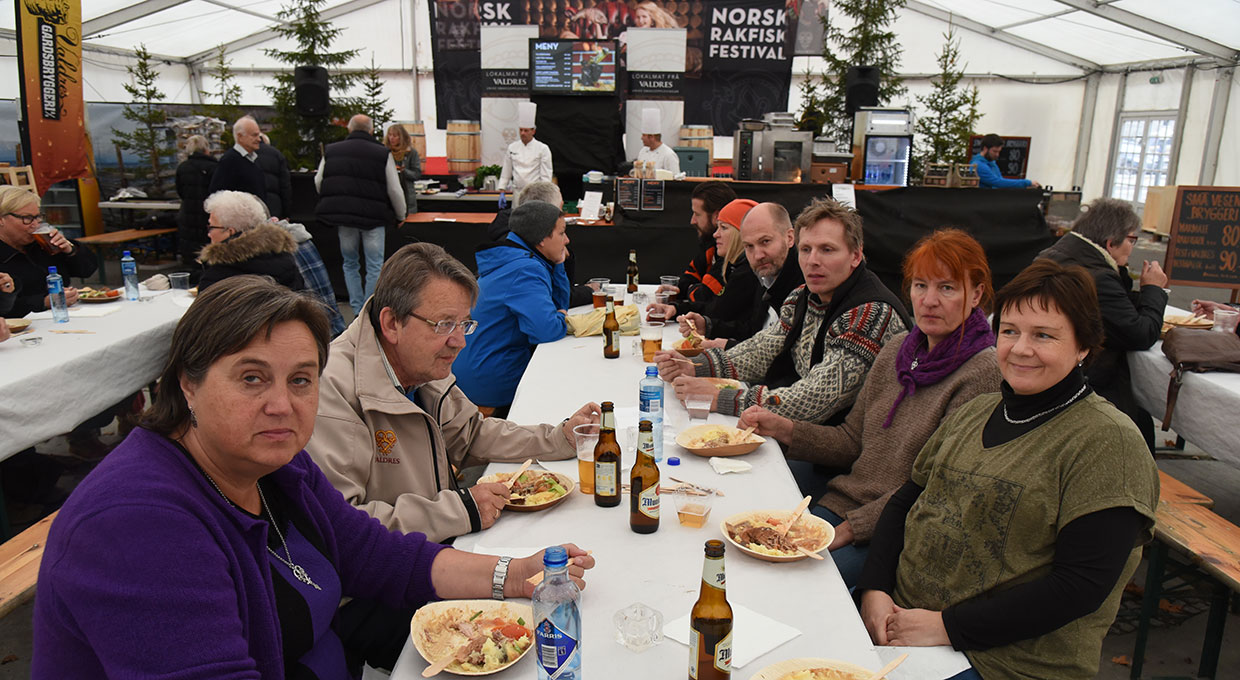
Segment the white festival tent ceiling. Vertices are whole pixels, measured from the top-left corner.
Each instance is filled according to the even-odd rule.
[[[1070,67],[1066,72],[1121,71],[1154,64],[1235,64],[1240,57],[1240,0],[1193,0],[1184,3],[1161,0],[908,0],[902,15],[917,14],[949,22],[961,32],[975,33],[1012,45]],[[82,0],[84,45],[88,51],[128,53],[139,43],[167,61],[184,63],[193,69],[206,69],[221,44],[237,67],[273,67],[255,47],[280,47],[283,42],[272,30],[283,0]],[[422,72],[430,68],[429,45],[418,39],[417,55],[406,48],[384,49],[373,42],[407,39],[414,24],[427,24],[426,0],[330,0],[322,6],[322,15],[341,27],[365,34],[358,42],[371,45],[381,69],[409,69],[412,61]],[[13,4],[0,2],[0,37],[11,36],[14,28]],[[397,10],[405,25],[375,22],[377,15],[366,10],[378,5]],[[974,63],[983,63],[986,55],[965,55]],[[365,17],[363,26],[351,25],[352,19]],[[370,60],[365,50],[357,67]],[[917,63],[910,72],[922,72]],[[418,36],[428,35],[423,27]]]

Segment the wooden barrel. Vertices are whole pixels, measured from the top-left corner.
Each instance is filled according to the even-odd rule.
[[[679,141],[679,146],[687,146],[698,147],[706,149],[708,153],[708,169],[713,166],[713,128],[708,125],[685,125],[680,128]]]
[[[415,121],[411,123],[404,123],[402,125],[410,135],[413,147],[418,153],[422,167],[419,169],[424,170],[427,157],[426,144],[426,140],[423,121]]]
[[[447,124],[446,139],[446,148],[449,171],[453,173],[464,174],[474,172],[480,165],[480,121],[449,120]]]

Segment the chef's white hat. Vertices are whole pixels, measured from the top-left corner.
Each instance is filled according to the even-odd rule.
[[[649,134],[653,135],[662,133],[661,118],[661,111],[656,108],[644,108],[642,111],[641,134]]]
[[[537,105],[531,102],[520,102],[518,105],[518,111],[519,127],[524,128],[532,128],[536,127],[535,120],[536,119]]]

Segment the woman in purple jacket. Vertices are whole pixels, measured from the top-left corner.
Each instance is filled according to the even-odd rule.
[[[179,322],[157,395],[142,424],[74,492],[52,527],[40,571],[34,625],[33,678],[347,678],[361,668],[332,626],[341,597],[368,598],[406,609],[438,598],[491,597],[493,576],[503,582],[501,596],[529,596],[533,587],[525,580],[541,570],[541,554],[510,561],[459,551],[427,541],[424,535],[393,533],[343,499],[304,452],[317,412],[318,380],[328,352],[328,322],[318,303],[264,279],[249,275],[228,278],[202,294]],[[571,574],[579,581],[594,560],[570,544]]]

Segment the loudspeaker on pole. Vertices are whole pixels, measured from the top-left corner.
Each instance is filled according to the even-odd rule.
[[[873,107],[878,105],[878,94],[880,79],[879,69],[874,66],[851,66],[847,69],[845,82],[846,86],[845,101],[846,114],[851,118],[860,107]]]
[[[320,66],[296,66],[294,73],[295,101],[295,108],[298,114],[304,116],[327,116],[330,112],[330,102],[328,76],[327,70]]]

